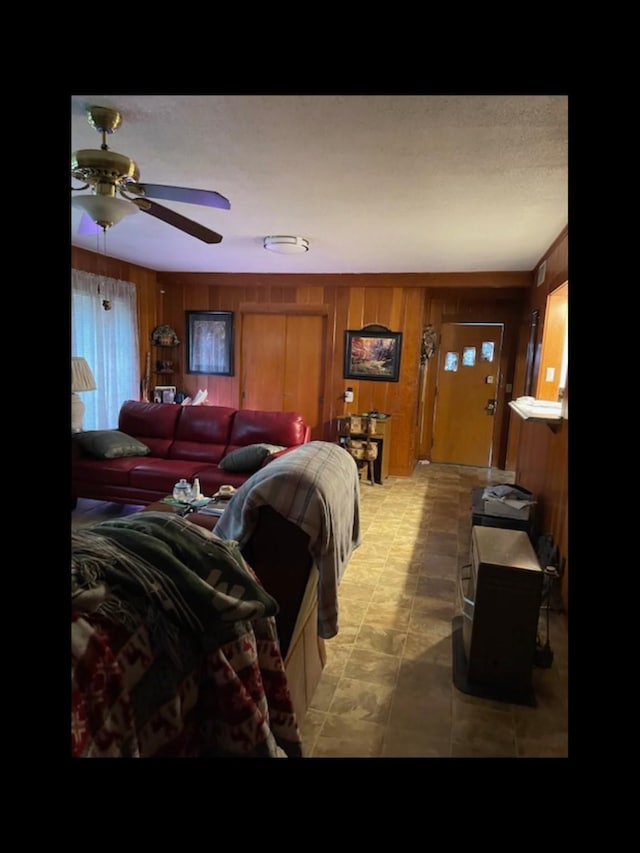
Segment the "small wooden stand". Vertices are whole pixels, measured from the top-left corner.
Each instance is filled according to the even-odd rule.
[[[341,420],[339,438],[340,443],[352,456],[356,461],[361,476],[366,466],[369,483],[373,486],[375,482],[374,469],[374,462],[378,456],[378,443],[371,440],[371,436],[376,434],[376,419],[362,416],[350,416]],[[354,435],[361,436],[361,438],[353,438]]]

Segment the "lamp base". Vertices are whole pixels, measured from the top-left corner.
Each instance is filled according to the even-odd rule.
[[[83,431],[83,419],[85,411],[85,404],[75,392],[71,392],[71,432],[75,433]]]

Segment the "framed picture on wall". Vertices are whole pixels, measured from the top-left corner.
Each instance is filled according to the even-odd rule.
[[[344,378],[351,379],[372,380],[394,382],[399,381],[402,338],[402,333],[388,331],[346,330],[345,337]]]
[[[187,373],[192,374],[224,375],[233,376],[233,353],[234,349],[233,332],[233,312],[219,311],[186,311],[186,321]]]
[[[166,403],[175,403],[176,386],[155,386],[153,390],[153,402]]]

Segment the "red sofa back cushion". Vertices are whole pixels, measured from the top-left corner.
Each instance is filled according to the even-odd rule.
[[[216,406],[187,406],[182,408],[175,434],[175,439],[169,451],[169,458],[217,463],[223,456],[228,443],[233,419],[236,412],[235,408]]]
[[[250,410],[238,410],[234,418],[229,443],[228,452],[237,447],[260,443],[267,443],[288,447],[300,445],[308,440],[309,430],[302,416],[295,412],[270,412]]]
[[[124,402],[120,410],[118,426],[119,430],[140,440],[150,448],[151,456],[167,458],[173,441],[177,422],[180,415],[182,406],[130,400]]]

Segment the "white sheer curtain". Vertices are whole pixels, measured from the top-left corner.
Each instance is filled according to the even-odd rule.
[[[136,291],[135,284],[72,269],[71,334],[71,355],[85,357],[95,377],[97,390],[80,394],[86,408],[83,423],[84,430],[117,428],[119,410],[124,400],[140,398],[140,375]],[[111,310],[104,310],[103,299],[111,303]]]

